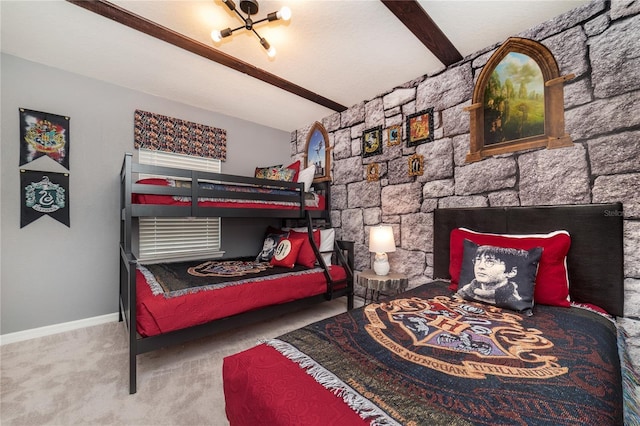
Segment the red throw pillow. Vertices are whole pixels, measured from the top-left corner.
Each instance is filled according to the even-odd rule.
[[[295,174],[293,178],[293,182],[297,182],[298,181],[298,177],[301,165],[301,161],[299,160],[298,160],[293,163],[285,167],[288,169],[294,170],[295,172]]]
[[[297,257],[303,242],[301,239],[291,239],[287,237],[281,240],[275,250],[270,262],[274,266],[281,266],[291,268],[295,265]]]
[[[450,259],[449,270],[451,277],[450,289],[457,292],[463,256],[463,241],[467,239],[479,245],[489,245],[529,250],[536,247],[543,247],[543,252],[539,264],[534,291],[534,297],[535,303],[555,306],[570,307],[569,294],[569,284],[566,263],[566,258],[571,242],[570,234],[566,231],[557,231],[546,234],[516,235],[506,235],[482,233],[463,228],[457,228],[451,231],[450,240]]]
[[[310,268],[314,267],[317,259],[310,242],[308,236],[308,232],[299,232],[292,230],[289,233],[289,238],[298,239],[302,240],[303,242],[297,257],[296,262],[298,264]],[[313,230],[313,238],[317,248],[320,246],[320,230]]]

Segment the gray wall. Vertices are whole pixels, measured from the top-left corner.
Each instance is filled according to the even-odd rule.
[[[392,224],[398,249],[388,255],[392,269],[409,275],[411,287],[427,282],[432,278],[433,252],[432,240],[433,212],[434,208],[602,203],[622,200],[624,207],[625,315],[640,318],[640,62],[640,6],[628,7],[627,3],[596,1],[518,35],[541,42],[556,58],[562,75],[573,73],[577,76],[565,85],[565,127],[575,146],[551,150],[539,149],[492,157],[467,165],[464,158],[469,150],[469,114],[463,107],[470,105],[475,81],[489,58],[499,46],[491,46],[434,75],[418,77],[405,85],[322,120],[330,136],[332,160],[332,220],[339,237],[356,243],[356,269],[370,268],[371,256],[367,248],[369,228],[380,223]],[[407,115],[428,107],[434,107],[435,122],[434,141],[411,148],[401,145],[383,148],[383,154],[365,158],[361,154],[362,131],[377,126],[404,125]],[[292,133],[292,152],[296,158],[303,154],[307,135],[312,123]],[[424,156],[424,176],[408,176],[408,157],[416,152]],[[365,180],[368,163],[379,163],[381,179],[373,183]]]
[[[126,89],[3,54],[1,58],[2,127],[1,132],[1,242],[0,335],[118,312],[118,284],[119,196],[118,177],[124,152],[133,152],[133,119],[135,108],[225,129],[227,133],[227,161],[222,164],[222,172],[248,176],[253,174],[255,167],[281,163],[290,158],[289,133]],[[26,108],[70,117],[70,228],[46,216],[20,229],[18,108]],[[265,225],[257,222],[248,227],[235,219],[223,222],[222,250],[227,250],[226,257],[257,253]],[[22,167],[26,169],[66,172],[59,164],[45,156]]]

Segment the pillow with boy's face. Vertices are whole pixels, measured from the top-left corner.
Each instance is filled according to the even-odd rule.
[[[536,247],[528,250],[477,244],[468,240],[464,240],[464,249],[458,294],[465,299],[486,303],[520,312],[530,315],[534,302],[534,289],[537,270],[539,261],[542,254],[542,248]]]
[[[281,240],[287,237],[289,235],[286,233],[268,233],[265,237],[263,244],[262,251],[257,255],[256,261],[261,262],[269,262],[273,256],[277,246]]]

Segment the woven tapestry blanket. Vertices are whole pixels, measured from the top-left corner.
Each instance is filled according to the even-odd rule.
[[[274,266],[267,262],[259,262],[252,258],[228,260],[215,260],[162,263],[145,265],[138,265],[138,269],[142,272],[154,295],[163,295],[167,298],[175,297],[190,293],[215,290],[231,286],[240,285],[252,282],[278,279],[283,277],[298,276],[320,272],[321,268],[312,268],[296,265],[292,268]]]
[[[389,300],[369,305],[305,327],[265,342],[299,365],[319,383],[340,397],[362,417],[376,424],[484,425],[507,424],[539,425],[544,424],[567,425],[584,424],[613,425],[622,423],[621,382],[615,324],[608,318],[580,308],[563,308],[537,305],[531,318],[489,305],[457,299],[447,288],[448,283],[437,282],[423,285]]]

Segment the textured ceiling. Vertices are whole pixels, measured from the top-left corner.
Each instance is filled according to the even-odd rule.
[[[346,107],[375,97],[422,75],[436,73],[445,67],[380,0],[313,0],[261,1],[258,19],[286,4],[292,9],[293,16],[290,22],[278,21],[257,25],[256,30],[276,48],[278,53],[274,60],[268,58],[255,35],[245,30],[239,31],[216,46],[209,37],[211,29],[241,26],[241,21],[219,0],[156,0],[152,1],[113,1],[115,5],[249,64]],[[2,52],[75,73],[208,110],[229,115],[286,131],[292,131],[334,113],[331,109],[160,40],[66,1],[21,1],[1,0],[0,4]],[[420,5],[464,57],[586,3],[578,0],[498,1],[433,1],[419,0]]]

